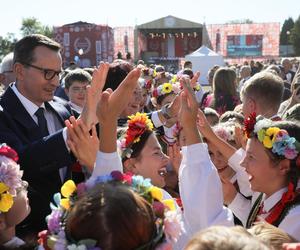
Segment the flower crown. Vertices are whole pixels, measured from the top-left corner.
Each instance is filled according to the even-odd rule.
[[[133,144],[139,142],[142,135],[145,131],[152,131],[153,129],[153,125],[151,121],[148,117],[146,113],[142,113],[138,112],[134,115],[128,116],[129,120],[128,121],[128,128],[127,128],[125,136],[121,141],[122,158],[130,158],[133,151],[131,148]]]
[[[118,171],[113,171],[111,174],[89,179],[87,182],[76,185],[71,179],[65,182],[61,189],[61,193],[54,194],[54,200],[57,205],[51,204],[52,213],[46,218],[48,227],[48,230],[42,231],[39,235],[39,243],[42,248],[47,250],[52,249],[63,249],[74,250],[78,249],[91,250],[100,250],[100,248],[96,247],[96,240],[90,239],[81,240],[78,242],[68,240],[65,234],[65,221],[70,210],[78,199],[80,197],[84,196],[85,193],[96,185],[102,183],[115,182],[119,182],[129,186],[134,191],[140,195],[149,202],[152,206],[156,219],[155,223],[157,228],[157,234],[152,240],[138,249],[143,249],[151,245],[155,245],[165,238],[167,242],[159,245],[160,249],[169,249],[171,242],[176,242],[182,231],[182,227],[181,216],[177,209],[173,199],[163,199],[162,189],[152,185],[150,179],[145,179],[141,176],[136,176],[129,174],[124,174]],[[60,198],[62,194],[64,198]]]
[[[165,83],[155,88],[152,92],[152,96],[156,98],[160,96],[167,95],[165,94],[175,93],[175,94],[179,93],[180,89],[178,84],[174,83],[176,84],[169,83]]]
[[[155,81],[152,79],[147,80],[142,78],[141,77],[139,81],[141,88],[147,89],[145,90],[150,91],[152,87],[152,85],[153,85]]]
[[[224,140],[227,141],[235,141],[235,124],[232,122],[223,122],[225,123],[220,123],[214,126],[213,129],[216,134]]]
[[[23,171],[20,170],[20,166],[16,163],[18,160],[18,156],[15,150],[14,150],[5,144],[0,144],[0,160],[1,164],[0,169],[0,213],[4,212],[8,212],[13,205],[13,197],[16,193],[16,190],[22,186],[22,179]]]
[[[271,127],[272,121],[261,116],[256,117],[255,112],[248,117],[245,121],[244,131],[248,139],[252,136],[256,136],[261,143],[262,143],[265,148],[270,149],[273,153],[291,160],[296,158],[300,151],[300,144],[295,137],[290,137],[287,131],[283,129],[276,127]]]

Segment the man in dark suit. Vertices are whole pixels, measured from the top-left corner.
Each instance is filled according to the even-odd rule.
[[[16,82],[9,87],[3,95],[0,102],[2,108],[0,112],[0,143],[6,143],[17,151],[19,155],[19,163],[24,172],[24,179],[29,182],[29,192],[28,196],[32,210],[31,214],[19,228],[19,234],[39,231],[46,228],[45,218],[50,212],[49,204],[52,199],[53,194],[60,191],[60,187],[66,178],[70,178],[70,170],[68,167],[77,160],[73,157],[67,145],[68,132],[64,125],[64,120],[69,118],[72,114],[70,106],[65,102],[60,99],[53,98],[54,93],[59,84],[59,77],[62,70],[62,61],[60,53],[60,45],[54,41],[42,35],[31,35],[23,38],[16,43],[14,53],[14,71],[16,75]]]

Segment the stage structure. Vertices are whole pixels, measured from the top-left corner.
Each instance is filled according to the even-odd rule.
[[[182,19],[172,16],[168,16],[147,23],[136,26],[134,33],[134,38],[135,52],[134,50],[135,59],[142,59],[148,63],[163,64],[161,65],[167,66],[167,71],[174,71],[178,70],[180,62],[184,56],[198,49],[202,44],[202,24]]]

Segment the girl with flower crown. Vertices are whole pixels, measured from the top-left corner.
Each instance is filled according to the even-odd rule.
[[[230,199],[227,198],[228,206],[242,222],[244,226],[249,227],[257,220],[261,219],[280,228],[298,240],[300,239],[300,224],[296,218],[299,218],[300,214],[299,179],[300,169],[299,155],[300,149],[298,140],[300,139],[300,128],[296,123],[286,122],[275,122],[261,117],[257,119],[254,113],[245,121],[245,132],[248,138],[245,155],[241,163],[248,175],[248,183],[254,193],[252,197],[252,201],[246,199],[237,193],[233,186],[227,186],[227,190],[230,194]],[[235,152],[234,157],[240,158]]]
[[[179,181],[181,196],[183,203],[183,220],[184,230],[176,243],[173,243],[173,249],[183,249],[185,245],[193,234],[202,229],[214,224],[218,224],[229,225],[233,219],[231,214],[227,210],[223,208],[222,199],[222,193],[217,191],[221,189],[221,184],[216,173],[216,169],[210,161],[206,145],[202,143],[196,124],[198,105],[193,91],[189,84],[182,80],[184,91],[181,95],[182,103],[179,115],[182,126],[186,136],[186,146],[183,147],[183,158],[179,172]],[[127,91],[132,91],[132,85],[121,85],[122,91],[102,95],[101,103],[98,107],[98,117],[100,124],[100,151],[97,155],[97,160],[92,175],[91,180],[96,179],[100,175],[107,174],[114,170],[122,171],[122,167],[121,160],[116,151],[116,120],[119,112],[126,103],[126,99],[121,97],[126,95]],[[140,129],[145,129],[145,121],[143,117],[138,116],[139,122]],[[162,196],[164,200],[172,197],[169,194],[162,190]],[[71,126],[74,130],[83,131],[77,127],[75,119]],[[207,212],[205,216],[201,216],[201,208]],[[75,135],[74,144],[80,144],[81,140],[77,140]],[[151,152],[150,157],[158,157],[155,153]],[[86,147],[79,147],[78,150],[86,150]],[[210,186],[202,190],[205,185]],[[150,165],[151,162],[149,157],[148,162]],[[206,168],[198,167],[206,165]],[[130,137],[134,134],[130,132]],[[133,130],[136,132],[140,130]],[[154,149],[159,151],[160,149]]]
[[[23,171],[20,170],[20,166],[16,163],[18,160],[18,156],[16,152],[8,146],[3,143],[0,147],[0,164],[1,162],[0,170],[0,245],[9,248],[13,248],[25,244],[25,242],[19,238],[15,236],[15,226],[21,222],[27,217],[30,212],[30,208],[27,196],[27,190],[28,183],[22,180]]]

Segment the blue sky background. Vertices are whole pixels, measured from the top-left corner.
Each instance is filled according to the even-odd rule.
[[[1,0],[0,29],[0,35],[4,36],[9,32],[18,34],[22,22],[22,18],[32,17],[36,17],[41,23],[53,26],[57,26],[78,21],[84,21],[99,24],[107,24],[112,27],[121,26],[132,26],[137,25],[157,19],[169,15],[173,15],[177,17],[201,23],[205,22],[209,24],[223,23],[232,20],[249,18],[255,22],[279,22],[282,24],[286,18],[291,17],[295,19],[299,17],[300,13],[300,7],[299,0],[210,0],[206,1],[200,0],[152,0],[148,1],[112,0],[101,1],[99,0],[39,0]]]

